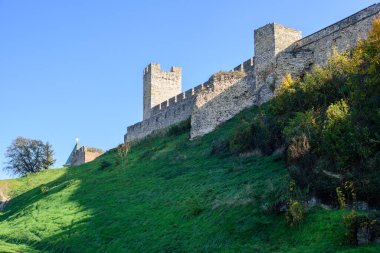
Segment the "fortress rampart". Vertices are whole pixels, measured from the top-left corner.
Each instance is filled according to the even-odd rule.
[[[134,141],[143,138],[156,130],[167,127],[191,117],[191,139],[209,133],[219,125],[232,117],[245,108],[268,101],[273,96],[276,89],[280,84],[285,74],[290,73],[294,78],[301,77],[306,72],[312,70],[313,66],[325,64],[334,48],[341,52],[353,47],[357,44],[359,40],[366,37],[371,27],[372,20],[380,14],[380,4],[375,4],[319,31],[303,38],[300,31],[274,23],[268,24],[254,31],[255,56],[250,58],[237,66],[232,71],[213,74],[207,82],[181,93],[181,69],[173,66],[170,72],[161,71],[159,64],[150,64],[144,71],[144,120],[138,123],[128,127],[125,142]]]

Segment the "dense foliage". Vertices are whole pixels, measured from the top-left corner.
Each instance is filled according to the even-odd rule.
[[[367,201],[373,205],[380,205],[380,172],[380,20],[375,20],[367,39],[360,41],[357,47],[348,52],[340,54],[335,51],[325,67],[316,67],[311,74],[307,74],[300,80],[293,80],[289,74],[284,79],[281,87],[277,89],[276,97],[268,103],[260,107],[260,112],[248,123],[236,129],[235,133],[230,142],[231,151],[240,153],[258,149],[265,154],[269,154],[283,147],[286,151],[285,157],[290,175],[302,189],[309,189],[311,194],[315,195],[326,201],[336,201],[336,188],[349,181],[354,183],[359,199]]]

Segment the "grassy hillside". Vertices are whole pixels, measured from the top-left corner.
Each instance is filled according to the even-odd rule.
[[[189,131],[168,134],[150,138],[133,147],[127,157],[127,166],[120,166],[115,162],[116,152],[110,151],[93,162],[73,168],[48,170],[25,178],[1,181],[0,185],[12,198],[0,218],[0,252],[7,252],[379,252],[380,246],[373,246],[351,248],[342,244],[344,235],[341,210],[325,210],[319,207],[309,210],[303,224],[297,227],[289,228],[282,213],[275,214],[266,210],[272,199],[286,193],[288,182],[287,171],[281,159],[275,156],[258,157],[253,155],[235,156],[224,154],[221,142],[232,134],[232,129],[241,123],[242,119],[254,115],[255,108],[243,112],[211,134],[193,141],[188,141]]]
[[[379,207],[380,173],[380,20],[376,20],[367,40],[363,41],[352,51],[334,56],[325,67],[316,69],[301,80],[294,80],[288,75],[274,98],[265,105],[244,111],[212,133],[189,142],[189,127],[184,123],[173,127],[167,132],[149,138],[131,147],[125,161],[121,162],[115,150],[108,152],[93,162],[75,168],[50,170],[19,179],[0,181],[0,197],[10,196],[11,200],[0,215],[0,252],[380,252],[380,244],[358,247],[348,245],[362,242],[363,234],[373,242],[380,236],[380,215],[357,211],[358,200],[367,202],[371,208]],[[312,195],[327,203],[339,203],[343,210],[324,208],[322,204],[305,210],[305,203]],[[282,212],[285,203],[288,213]]]

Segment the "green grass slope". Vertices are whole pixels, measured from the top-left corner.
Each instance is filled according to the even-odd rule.
[[[243,112],[212,133],[194,141],[188,141],[188,132],[176,135],[170,134],[149,138],[133,147],[128,155],[127,166],[122,167],[115,164],[116,152],[111,151],[91,163],[68,169],[59,169],[49,170],[20,179],[0,181],[0,186],[12,199],[0,215],[0,252],[380,252],[380,247],[375,245],[365,247],[351,248],[342,244],[344,232],[340,210],[326,210],[316,207],[308,212],[304,222],[301,226],[293,228],[287,226],[283,214],[270,214],[264,211],[266,202],[276,195],[286,190],[288,178],[286,169],[280,158],[273,156],[268,157],[215,155],[211,154],[213,143],[231,135],[232,128],[240,123],[242,117],[251,117],[255,109],[251,109]],[[101,169],[102,160],[110,162],[111,166]]]

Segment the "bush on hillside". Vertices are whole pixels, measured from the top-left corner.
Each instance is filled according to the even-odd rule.
[[[336,200],[335,195],[335,190],[343,181],[352,180],[357,186],[357,194],[359,199],[365,200],[374,205],[380,205],[380,198],[376,193],[380,191],[380,70],[380,19],[373,22],[373,28],[369,34],[368,39],[360,41],[356,48],[344,53],[339,53],[334,49],[331,58],[324,67],[316,67],[312,73],[307,74],[300,80],[293,80],[290,75],[286,75],[281,86],[277,89],[275,97],[265,106],[261,106],[260,111],[249,123],[241,125],[235,129],[230,141],[230,148],[233,153],[240,153],[252,150],[259,149],[266,155],[270,154],[276,148],[286,145],[287,155],[285,159],[288,165],[290,175],[301,188],[308,189],[326,201]]]
[[[319,128],[318,119],[319,113],[313,109],[303,112],[296,112],[294,117],[289,119],[287,124],[283,130],[283,134],[286,140],[289,142],[295,138],[305,135],[308,140],[312,142],[316,140],[318,134]]]
[[[286,220],[287,224],[291,227],[293,227],[297,226],[303,222],[306,213],[305,202],[305,192],[299,188],[294,180],[289,181],[288,192],[289,198],[287,208],[285,215]]]
[[[282,132],[286,141],[287,147],[287,152],[286,161],[288,165],[288,171],[292,178],[298,182],[299,186],[304,187],[309,186],[316,173],[313,169],[316,159],[316,158],[312,151],[312,147],[318,146],[316,143],[319,129],[318,124],[318,112],[313,109],[303,112],[297,112],[294,117],[290,118],[287,123]]]
[[[100,164],[99,170],[100,169],[101,170],[105,170],[109,168],[110,166],[111,168],[112,163],[106,160],[102,160]]]
[[[230,153],[230,144],[228,139],[215,139],[212,143],[211,151],[211,155],[226,155]]]
[[[298,225],[301,224],[304,219],[305,208],[303,205],[303,204],[296,200],[290,200],[289,204],[288,209],[285,215],[287,223],[290,227],[293,227]]]
[[[342,220],[345,227],[345,239],[347,244],[355,245],[359,245],[368,244],[372,242],[380,240],[380,214],[376,211],[371,211],[366,214],[361,214],[357,212],[358,207],[356,187],[352,181],[347,181],[341,185],[343,186],[337,187],[336,191],[338,200],[340,206],[343,211]]]
[[[168,131],[168,135],[170,136],[174,136],[185,133],[190,131],[191,126],[191,122],[190,118],[188,119],[170,127]]]
[[[231,152],[235,154],[239,154],[256,150],[265,155],[269,155],[282,146],[283,141],[281,136],[280,129],[276,123],[273,118],[269,117],[263,112],[258,112],[258,113],[251,123],[245,121],[236,128],[234,130],[230,142],[230,148]]]
[[[304,135],[293,138],[288,148],[288,171],[291,177],[292,178],[297,181],[298,185],[303,188],[305,188],[309,186],[315,176],[315,171],[312,169],[314,165],[316,158],[311,152],[311,148],[308,139],[304,133]]]
[[[235,154],[237,154],[250,151],[254,149],[254,145],[253,141],[254,141],[251,128],[252,128],[252,125],[246,122],[242,122],[238,127],[234,129],[231,140],[229,142],[229,147],[231,152]]]

